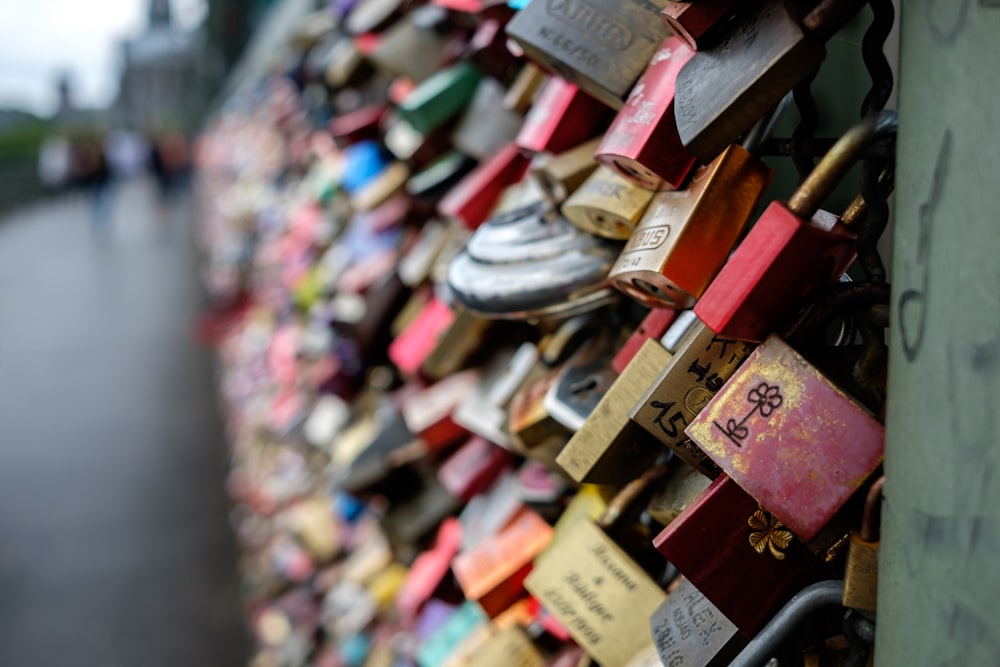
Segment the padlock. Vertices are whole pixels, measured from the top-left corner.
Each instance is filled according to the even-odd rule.
[[[800,23],[796,9],[789,0],[766,0],[728,28],[727,36],[714,48],[698,51],[677,76],[675,112],[680,138],[689,151],[704,163],[709,162],[745,132],[796,85],[815,72],[825,57],[824,43],[845,25],[865,4],[864,0],[822,0]]]
[[[559,379],[561,368],[556,368],[536,377],[530,377],[512,399],[509,411],[508,429],[511,436],[510,442],[512,449],[526,457],[552,464],[573,433],[545,409],[544,398]]]
[[[377,32],[390,24],[401,13],[405,0],[358,0],[347,16],[344,25],[348,32],[355,35]]]
[[[757,349],[685,430],[708,456],[798,537],[809,542],[818,534],[840,508],[881,463],[884,443],[883,426],[869,413],[853,401],[776,335],[772,335]]]
[[[814,290],[830,285],[841,276],[856,256],[856,235],[832,215],[819,211],[820,204],[846,172],[864,148],[895,133],[898,120],[894,111],[883,111],[866,118],[840,138],[796,191],[788,203],[772,202],[717,276],[695,307],[695,313],[713,330],[726,337],[759,342],[783,320],[792,316]]]
[[[679,187],[694,164],[694,158],[683,146],[678,135],[674,113],[674,87],[679,70],[694,53],[676,37],[668,37],[653,56],[623,106],[610,125],[595,153],[595,157],[599,162],[642,187],[653,190]]]
[[[453,414],[454,420],[471,432],[503,447],[510,447],[510,436],[507,430],[508,406],[513,396],[525,381],[538,360],[538,349],[533,343],[526,342],[515,349],[511,348],[498,351],[483,369],[481,381],[465,396]]]
[[[594,330],[590,337],[581,343],[578,348],[561,368],[553,383],[545,394],[543,404],[545,412],[569,430],[574,432],[580,430],[619,375],[611,366],[611,361],[618,346],[619,335],[618,318],[609,313],[605,312],[608,317],[607,324]]]
[[[420,170],[450,151],[450,136],[454,129],[454,123],[458,117],[448,120],[426,133],[419,132],[412,127],[409,122],[394,112],[390,112],[383,120],[384,135],[383,140],[384,146],[394,157],[407,163],[415,170]]]
[[[869,612],[876,612],[877,604],[879,536],[879,524],[884,478],[880,478],[873,483],[868,492],[860,531],[851,533],[844,580],[843,606]]]
[[[668,2],[660,15],[661,19],[669,29],[691,49],[696,51],[713,45],[737,10],[743,10],[742,4],[750,5],[752,11],[752,3],[742,3],[735,0],[677,0]]]
[[[704,452],[688,439],[683,431],[736,371],[753,350],[753,346],[744,342],[724,338],[714,333],[703,323],[696,320],[675,352],[669,365],[661,371],[647,384],[639,398],[629,410],[630,418],[687,463],[713,479],[718,475],[719,469]]]
[[[478,602],[491,618],[496,617],[516,600],[524,596],[523,582],[531,568],[533,559],[545,549],[552,539],[553,530],[538,514],[523,507],[497,534],[487,537],[475,546],[458,554],[452,562],[452,569],[467,599]]]
[[[369,212],[386,202],[394,195],[399,193],[403,190],[410,175],[410,169],[405,163],[397,161],[390,164],[376,177],[351,194],[350,202],[357,212]]]
[[[752,636],[796,593],[808,584],[823,579],[827,574],[825,565],[779,521],[765,511],[729,477],[721,475],[690,505],[653,540],[655,547],[746,636]]]
[[[439,667],[445,664],[452,653],[471,635],[489,626],[489,619],[479,606],[473,602],[466,602],[455,611],[449,615],[447,619],[421,642],[416,653],[416,662],[419,667]]]
[[[420,437],[423,452],[431,453],[443,450],[467,436],[467,432],[453,420],[452,414],[467,394],[479,382],[479,374],[474,370],[466,370],[449,376],[426,388],[420,389],[406,397],[401,404],[401,412],[410,432]]]
[[[561,206],[561,211],[568,220],[581,229],[591,234],[614,240],[625,240],[629,238],[654,196],[654,192],[640,186],[605,167],[597,168]]]
[[[472,497],[488,488],[504,472],[510,467],[512,457],[508,451],[479,437],[473,437],[462,445],[442,463],[437,472],[439,481],[448,492],[463,502],[467,502]]]
[[[600,139],[595,138],[556,155],[538,153],[532,161],[529,173],[544,192],[547,199],[554,205],[561,205],[599,166],[593,156]]]
[[[607,109],[583,92],[578,86],[558,77],[551,77],[544,85],[526,116],[515,142],[526,154],[549,153],[561,153],[595,136],[599,131],[607,114]]]
[[[406,192],[415,199],[431,208],[476,167],[476,162],[458,151],[452,150],[439,157],[419,172],[410,177],[406,184]]]
[[[756,153],[767,138],[790,98],[786,99],[746,137],[743,145],[733,144],[710,164],[697,169],[684,189],[657,193],[608,276],[615,287],[648,307],[690,308],[704,292],[723,265],[772,178],[774,172],[758,158]]]
[[[458,518],[462,528],[462,551],[468,551],[488,538],[497,534],[510,522],[523,506],[518,475],[511,471],[504,471],[489,489],[471,498],[462,511]]]
[[[670,460],[667,473],[663,483],[653,495],[646,509],[647,514],[654,520],[663,526],[667,526],[683,512],[708,486],[712,480],[677,457]]]
[[[688,580],[682,578],[679,584],[670,590],[666,600],[650,618],[650,627],[657,653],[662,665],[682,665],[694,667],[724,667],[746,645],[746,640],[739,632],[736,626],[721,612]]]
[[[328,41],[318,49],[323,55],[317,54],[317,61],[322,67],[322,77],[325,84],[333,90],[338,90],[363,80],[373,72],[372,68],[365,58],[351,36],[338,34],[330,37]]]
[[[634,471],[653,461],[662,450],[655,443],[640,427],[628,418],[628,412],[657,375],[670,361],[671,355],[656,341],[650,340],[645,342],[632,360],[603,396],[580,430],[576,432],[556,459],[557,463],[577,482],[609,484],[622,484],[634,475]]]
[[[465,664],[469,665],[474,664],[478,667],[509,667],[513,665],[520,667],[544,667],[549,664],[544,653],[535,644],[524,629],[516,624],[501,628],[485,644],[477,649],[475,653],[474,661]]]
[[[449,22],[447,12],[443,9],[429,4],[413,9],[383,32],[376,47],[367,57],[374,64],[380,69],[393,75],[405,77],[418,84],[429,77],[437,70],[444,59],[449,42],[448,36]]]
[[[470,172],[445,195],[438,205],[438,212],[444,218],[456,221],[471,230],[476,229],[487,219],[506,187],[522,179],[529,165],[529,160],[523,155],[515,144],[511,143],[501,148]]]
[[[525,581],[525,586],[568,631],[574,640],[595,660],[604,667],[625,667],[635,654],[647,647],[650,641],[647,619],[664,601],[665,595],[653,579],[605,532],[591,518],[567,512],[556,526],[556,536],[549,548],[536,559],[534,568]]]
[[[606,275],[619,246],[582,232],[560,215],[546,221],[551,209],[545,202],[537,201],[531,205],[498,215],[480,226],[473,235],[464,251],[450,263],[447,281],[457,300],[472,312],[494,319],[518,319],[564,317],[591,311],[614,301],[613,291],[606,287]]]
[[[579,86],[596,99],[614,109],[618,109],[646,65],[669,32],[657,17],[666,0],[630,0],[626,2],[604,0],[537,0],[518,12],[507,25],[507,33],[521,48],[529,58]]]
[[[481,72],[470,63],[460,62],[432,75],[409,93],[397,107],[397,112],[417,133],[426,134],[439,127],[468,106],[474,95],[482,76]]]
[[[543,71],[532,63],[528,62],[524,64],[519,72],[508,88],[503,101],[504,108],[519,114],[524,114],[528,112],[539,89],[545,84],[547,77]]]
[[[513,55],[506,45],[507,40],[504,28],[506,17],[489,17],[481,20],[467,43],[460,53],[459,57],[470,61],[488,76],[503,84],[510,82],[514,77],[521,60]]]
[[[463,115],[451,137],[452,144],[460,152],[481,162],[492,156],[505,145],[514,141],[524,121],[523,116],[504,107],[502,102],[506,92],[497,80],[483,77],[467,110]]]
[[[395,600],[395,607],[404,618],[415,618],[428,602],[447,576],[452,560],[460,550],[462,535],[461,526],[456,519],[449,517],[444,520],[438,529],[434,545],[416,557],[409,569],[401,590]]]
[[[329,126],[330,132],[338,146],[343,147],[366,140],[377,140],[380,125],[388,109],[383,103],[365,106],[348,113],[338,115],[330,121]]]

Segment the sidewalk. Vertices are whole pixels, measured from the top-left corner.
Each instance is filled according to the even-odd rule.
[[[118,186],[110,221],[94,226],[87,198],[72,197],[31,207],[0,220],[0,665],[147,666],[237,666],[245,662],[244,630],[240,616],[235,554],[224,492],[225,452],[212,384],[210,355],[193,343],[190,324],[201,303],[193,236],[186,203],[159,220],[151,183],[139,182]]]

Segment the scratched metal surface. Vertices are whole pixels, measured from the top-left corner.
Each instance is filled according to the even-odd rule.
[[[995,86],[1000,57],[996,44],[1000,23],[998,3],[985,0],[909,0],[902,13],[898,173],[885,488],[876,665],[1000,665],[1000,446],[1000,236],[996,229],[998,152],[994,147],[1000,126],[1000,99]]]

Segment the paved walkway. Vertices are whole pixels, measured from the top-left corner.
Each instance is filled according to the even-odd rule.
[[[240,614],[234,550],[224,493],[225,454],[214,395],[210,355],[195,345],[189,331],[200,300],[192,230],[185,205],[159,216],[149,183],[139,182],[119,187],[107,225],[93,226],[88,202],[82,196],[35,206],[0,220],[0,665],[7,667],[230,667],[245,664],[245,633]]]

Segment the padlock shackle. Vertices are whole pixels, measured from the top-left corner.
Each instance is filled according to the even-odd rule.
[[[779,122],[793,102],[793,93],[789,92],[781,100],[771,111],[754,124],[744,137],[741,143],[743,148],[753,155],[759,157],[765,145],[772,137]]]
[[[842,224],[849,229],[857,229],[864,222],[869,210],[869,206],[865,198],[864,194],[859,194],[852,201],[840,216]],[[887,168],[879,175],[878,184],[881,196],[888,197],[894,188],[894,181],[892,169]]]
[[[844,581],[839,580],[829,580],[812,584],[794,596],[757,635],[731,663],[729,667],[763,667],[777,651],[788,636],[800,622],[815,610],[825,607],[842,605]]]
[[[884,475],[873,483],[868,492],[866,499],[862,521],[859,533],[859,537],[866,542],[875,542],[879,540],[880,527],[881,505],[884,482]]]
[[[858,158],[864,148],[871,144],[896,134],[898,123],[897,112],[890,110],[883,110],[868,116],[847,131],[824,156],[811,173],[799,187],[788,202],[788,209],[802,219],[808,221],[815,215],[822,203],[829,195]]]
[[[667,462],[661,462],[649,469],[639,477],[633,480],[620,490],[608,504],[606,509],[597,522],[598,526],[607,531],[615,527],[620,520],[627,515],[629,511],[637,502],[651,491],[654,484],[665,477],[668,470]]]
[[[843,28],[858,13],[869,0],[822,0],[819,4],[810,11],[803,19],[803,27],[810,37],[824,43]]]

